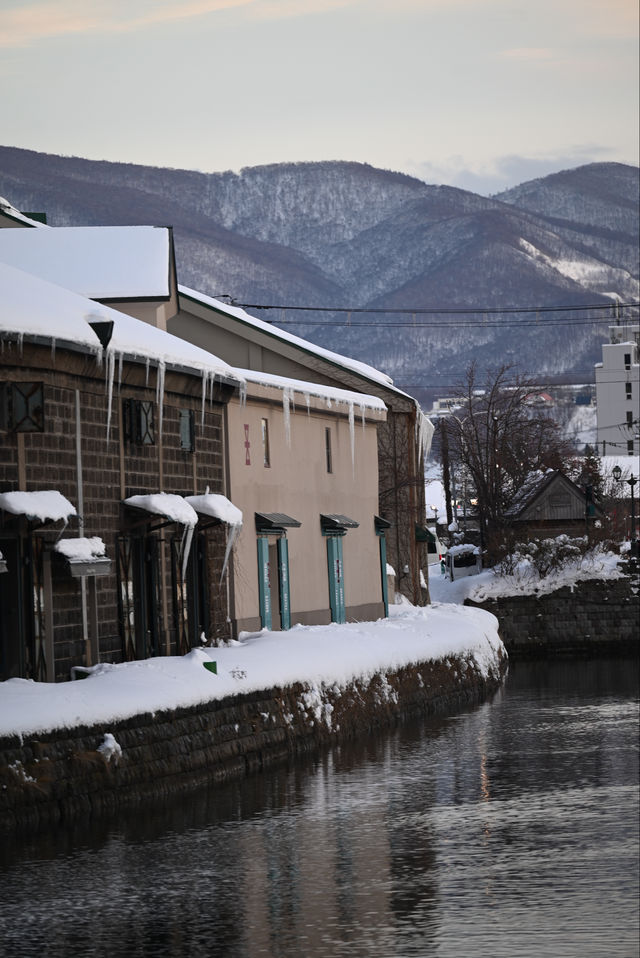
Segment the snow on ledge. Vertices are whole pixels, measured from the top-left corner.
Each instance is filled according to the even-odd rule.
[[[76,509],[60,492],[53,490],[46,491],[25,492],[21,491],[9,492],[0,494],[0,509],[16,515],[25,515],[30,519],[37,519],[42,522],[63,520],[66,522],[72,516],[77,515]]]
[[[105,556],[106,552],[104,541],[99,537],[76,537],[60,539],[54,546],[54,550],[70,560],[83,561],[90,561],[96,558]]]
[[[192,528],[198,523],[198,517],[192,505],[179,495],[160,493],[161,494],[135,495],[124,500],[125,505],[131,506],[168,519]]]
[[[222,522],[234,527],[239,527],[242,525],[243,517],[242,511],[235,506],[225,496],[218,494],[205,493],[201,495],[187,496],[185,500],[197,513],[219,519]]]

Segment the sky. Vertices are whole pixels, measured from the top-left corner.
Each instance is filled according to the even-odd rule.
[[[213,172],[280,162],[351,160],[487,194],[551,172],[593,162],[614,161],[638,165],[638,0],[397,0],[0,0],[0,142],[5,145],[58,154]]]

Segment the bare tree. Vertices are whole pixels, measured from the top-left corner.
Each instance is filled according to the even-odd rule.
[[[472,363],[468,368],[457,394],[461,407],[448,420],[449,453],[452,462],[456,462],[467,471],[475,487],[481,530],[485,544],[505,526],[507,513],[528,475],[534,470],[551,468],[559,469],[571,453],[569,443],[562,437],[557,423],[533,402],[536,388],[532,381],[520,375],[513,366],[507,365],[488,371],[483,381],[479,381],[476,364]]]

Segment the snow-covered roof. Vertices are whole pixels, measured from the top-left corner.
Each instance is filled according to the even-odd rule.
[[[33,227],[38,227],[49,228],[47,225],[39,221],[34,220],[18,210],[6,199],[4,197],[0,197],[0,213],[10,217],[12,219],[22,223],[26,226]]]
[[[283,342],[289,343],[307,352],[318,356],[359,375],[403,395],[393,384],[391,377],[369,365],[323,348],[314,344],[307,340],[284,331],[273,325],[250,315],[241,308],[230,305],[180,284],[178,287],[179,293],[218,312],[228,315],[253,328],[261,331]]]
[[[103,350],[95,331],[88,325],[87,316],[91,311],[96,321],[107,321],[113,318],[114,311],[102,305],[93,303],[73,292],[0,262],[0,333],[10,333],[19,336],[41,336],[51,340],[78,344],[98,354]],[[3,232],[22,232],[19,230],[4,230]]]
[[[92,299],[164,299],[170,295],[170,259],[171,241],[169,228],[145,226],[108,226],[104,227],[59,227],[47,229],[9,229],[0,231],[0,260]]]
[[[229,499],[220,494],[205,493],[205,494],[185,497],[186,502],[199,514],[218,519],[222,522],[234,527],[238,527],[242,525],[243,517],[242,511],[232,504]]]
[[[236,371],[248,382],[266,386],[272,386],[282,389],[288,389],[308,397],[314,397],[324,399],[329,407],[333,403],[351,405],[374,410],[385,411],[386,406],[383,400],[375,396],[316,383],[289,378],[254,370],[241,369]]]
[[[66,522],[72,516],[77,514],[75,507],[59,492],[54,490],[28,492],[19,491],[0,493],[0,509],[16,515],[24,515],[31,519],[36,519],[42,522],[63,520]]]
[[[193,528],[198,523],[198,516],[192,505],[188,503],[184,497],[173,494],[158,493],[160,494],[134,495],[124,500],[125,504],[165,518]]]

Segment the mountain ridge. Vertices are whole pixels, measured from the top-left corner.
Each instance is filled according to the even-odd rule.
[[[635,302],[639,299],[637,168],[615,163],[596,163],[532,180],[490,197],[349,161],[271,164],[215,174],[57,156],[0,146],[0,193],[21,210],[46,210],[51,225],[123,225],[142,223],[173,226],[180,283],[213,296],[228,295],[239,303],[322,308],[406,310],[401,312],[358,314],[361,325],[344,313],[329,314],[299,311],[261,310],[255,314],[328,348],[354,356],[391,374],[401,388],[440,388],[453,382],[473,356],[488,364],[515,358],[526,372],[541,378],[562,375],[583,378],[600,358],[600,345],[607,335],[607,322],[576,328],[540,323],[535,334],[521,316],[502,329],[488,323],[486,313],[517,307],[562,307],[612,304],[612,297]],[[411,308],[442,308],[443,314],[411,324]],[[444,310],[476,308],[473,323]]]

